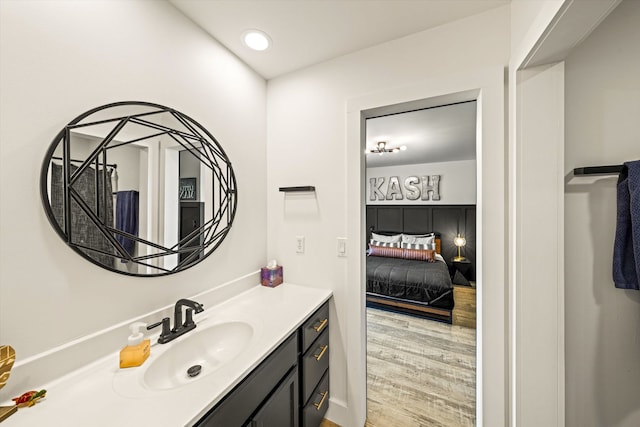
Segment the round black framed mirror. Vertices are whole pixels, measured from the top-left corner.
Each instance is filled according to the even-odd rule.
[[[231,163],[221,146],[209,131],[188,116],[172,108],[146,102],[128,101],[109,104],[87,111],[73,120],[56,135],[47,152],[41,171],[41,196],[48,219],[61,238],[74,250],[88,260],[111,271],[134,276],[159,276],[181,271],[200,262],[220,245],[229,232],[237,209],[237,193],[236,180]]]

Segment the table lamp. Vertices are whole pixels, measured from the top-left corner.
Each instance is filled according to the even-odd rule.
[[[458,252],[457,256],[452,259],[455,261],[461,261],[465,260],[465,257],[461,256],[461,247],[465,246],[466,244],[466,239],[458,233],[458,234],[454,239],[454,243],[457,248]]]

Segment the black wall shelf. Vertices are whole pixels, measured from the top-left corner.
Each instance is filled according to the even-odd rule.
[[[587,167],[575,168],[573,172],[575,176],[598,175],[606,175],[619,174],[622,170],[624,166],[622,165],[613,165],[609,166],[599,166]]]
[[[280,187],[279,190],[281,192],[315,192],[315,186],[295,186],[291,187]]]

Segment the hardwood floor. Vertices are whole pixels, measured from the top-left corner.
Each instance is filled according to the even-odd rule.
[[[453,290],[454,294],[455,307],[452,313],[452,318],[453,324],[474,328],[476,328],[476,293],[475,282],[471,282],[472,286],[465,286],[455,285]]]
[[[444,427],[473,426],[475,422],[475,329],[455,325],[451,325],[371,308],[367,308],[367,427]]]

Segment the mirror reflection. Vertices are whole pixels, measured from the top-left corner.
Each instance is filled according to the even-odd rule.
[[[68,245],[87,259],[105,268],[125,274],[145,276],[174,273],[194,265],[215,250],[229,231],[235,214],[237,197],[235,176],[229,160],[220,145],[208,131],[189,117],[173,109],[155,104],[139,102],[123,102],[99,107],[81,115],[62,129],[51,144],[42,168],[41,189],[44,206],[51,223]]]

